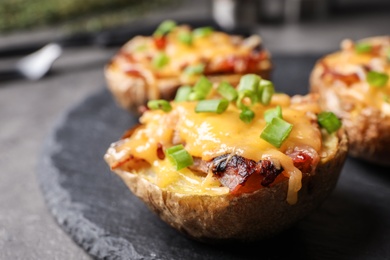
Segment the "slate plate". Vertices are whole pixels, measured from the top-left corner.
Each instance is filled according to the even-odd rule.
[[[83,248],[93,257],[101,259],[217,259],[292,259],[390,259],[390,178],[389,169],[374,166],[348,158],[337,187],[329,198],[319,209],[292,228],[270,240],[260,242],[254,245],[219,247],[205,245],[188,239],[169,227],[153,214],[130,192],[116,175],[112,174],[102,158],[110,143],[118,139],[125,130],[137,122],[137,118],[122,111],[115,105],[110,94],[103,89],[72,108],[63,114],[45,143],[37,173],[48,208],[61,227]],[[274,80],[277,89],[291,94],[305,94],[309,72],[318,56],[276,56]]]

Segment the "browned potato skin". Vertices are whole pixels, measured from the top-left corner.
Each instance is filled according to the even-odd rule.
[[[319,101],[322,109],[334,112],[337,115],[342,118],[343,125],[348,135],[349,143],[349,154],[354,157],[377,164],[390,166],[389,156],[390,152],[390,117],[385,117],[381,115],[381,111],[374,107],[370,106],[365,107],[357,116],[350,113],[351,109],[355,104],[339,95],[334,90],[331,85],[326,84],[321,78],[322,69],[320,65],[321,61],[318,61],[313,70],[310,77],[310,91],[313,93],[318,93],[320,97]]]
[[[165,222],[186,235],[196,240],[209,243],[249,242],[271,237],[282,231],[307,215],[319,206],[335,187],[347,154],[348,146],[347,137],[343,130],[338,130],[339,141],[336,152],[320,161],[314,173],[309,175],[305,174],[302,180],[302,188],[298,194],[298,202],[294,205],[288,204],[286,200],[288,185],[288,180],[271,187],[263,188],[255,192],[241,195],[233,195],[229,194],[216,196],[198,195],[184,195],[164,190],[140,177],[136,174],[122,171],[116,171],[133,193],[147,204],[151,210],[161,217]]]
[[[162,98],[160,99],[172,100],[175,96],[177,90],[182,84],[177,78],[158,79],[158,94],[152,94],[151,91],[145,81],[139,80],[135,77],[133,77],[118,69],[116,65],[115,56],[112,61],[105,68],[105,76],[107,85],[118,105],[129,112],[137,112],[140,107],[146,104],[148,100]],[[226,81],[235,86],[238,84],[240,79],[245,73],[243,74],[237,74],[205,75],[213,82],[219,82]],[[271,75],[271,68],[256,72],[258,75],[265,79],[270,79]]]

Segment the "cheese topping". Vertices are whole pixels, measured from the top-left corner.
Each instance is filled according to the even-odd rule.
[[[233,69],[235,71],[227,71],[234,73],[245,72],[245,66],[243,67],[244,71],[238,71],[240,66],[240,62],[247,62],[253,53],[263,54],[255,58],[256,64],[254,64],[256,70],[264,69],[264,64],[259,61],[269,60],[269,55],[265,50],[259,51],[253,50],[260,45],[261,41],[260,37],[256,36],[252,36],[246,39],[239,36],[232,36],[222,32],[213,31],[209,35],[201,37],[192,37],[192,44],[181,43],[179,35],[184,32],[191,33],[191,28],[183,25],[177,27],[163,38],[164,44],[163,49],[156,45],[156,38],[152,37],[139,36],[134,38],[123,47],[116,60],[118,66],[124,71],[131,70],[135,64],[145,70],[149,70],[153,72],[157,78],[167,78],[183,76],[183,71],[189,66],[202,64],[207,65],[207,70],[211,73],[220,73],[224,71]],[[168,58],[168,63],[161,67],[157,68],[154,66],[152,61],[159,53],[164,53]],[[190,75],[188,75],[188,83],[193,82]],[[269,68],[270,64],[265,67]]]
[[[371,71],[378,72],[390,77],[390,37],[375,37],[355,43],[346,40],[342,44],[342,50],[333,54],[326,56],[323,60],[323,67],[322,76],[325,81],[330,80],[335,87],[335,91],[340,95],[351,100],[350,104],[355,104],[353,109],[358,114],[361,109],[368,106],[374,107],[380,110],[383,115],[390,115],[388,105],[390,94],[390,79],[382,86],[378,87],[369,85],[368,74]],[[357,49],[359,44],[364,44],[368,46],[366,50],[360,51]]]
[[[289,179],[291,189],[288,196],[288,201],[293,203],[296,199],[296,194],[299,189],[302,176],[301,172],[295,168],[291,158],[284,153],[288,150],[292,150],[296,147],[310,147],[320,154],[322,147],[321,133],[318,127],[313,122],[313,115],[317,114],[320,110],[317,104],[312,102],[304,103],[294,103],[286,94],[274,94],[270,105],[266,106],[257,103],[252,109],[255,113],[255,119],[249,124],[242,122],[239,118],[240,111],[234,104],[230,104],[227,110],[223,114],[207,113],[195,113],[195,102],[172,102],[172,110],[167,113],[158,110],[148,111],[139,119],[143,126],[138,128],[130,137],[119,142],[112,146],[108,151],[105,158],[111,166],[126,160],[130,155],[136,158],[141,158],[150,164],[150,169],[141,169],[138,173],[162,188],[174,190],[175,192],[208,194],[213,195],[230,192],[226,187],[222,187],[216,179],[210,180],[210,173],[206,176],[201,176],[187,168],[177,171],[167,158],[163,159],[159,158],[156,151],[160,145],[166,149],[178,143],[184,144],[186,150],[194,157],[198,157],[208,162],[218,156],[226,154],[235,154],[256,161],[268,158],[278,163],[284,168],[285,174]],[[278,105],[282,106],[283,119],[293,125],[292,131],[281,147],[278,149],[259,137],[266,124],[263,113],[268,109],[276,107]]]

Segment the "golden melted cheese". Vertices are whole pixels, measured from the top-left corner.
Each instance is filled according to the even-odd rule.
[[[247,57],[252,53],[254,48],[260,44],[261,39],[257,36],[251,36],[250,40],[245,41],[242,37],[229,35],[225,33],[214,31],[210,35],[203,37],[193,37],[192,44],[188,45],[180,41],[178,35],[184,31],[191,32],[190,28],[186,26],[179,26],[166,36],[166,44],[163,50],[157,48],[152,37],[144,37],[140,36],[135,38],[130,41],[123,47],[122,51],[130,54],[134,60],[132,63],[144,68],[152,71],[159,77],[176,77],[181,76],[182,72],[187,66],[207,63],[209,69],[213,68],[226,59],[230,57]],[[169,62],[161,68],[155,68],[151,61],[159,52],[164,52],[169,58]],[[120,63],[123,70],[132,66],[125,58]]]
[[[208,177],[200,176],[188,169],[177,171],[167,158],[163,160],[159,159],[156,151],[159,143],[166,149],[178,142],[184,144],[186,149],[192,156],[201,158],[206,161],[211,160],[217,156],[225,154],[236,154],[257,161],[261,160],[266,157],[281,164],[290,180],[290,184],[294,194],[289,194],[290,202],[296,201],[296,193],[300,188],[301,173],[293,164],[292,159],[285,154],[286,150],[298,147],[312,147],[319,155],[322,148],[321,133],[317,126],[313,125],[313,119],[312,115],[320,111],[317,103],[292,103],[286,94],[275,94],[272,99],[271,104],[266,107],[257,103],[253,108],[256,115],[253,121],[247,125],[239,119],[239,111],[235,105],[231,104],[223,114],[205,113],[195,113],[196,102],[171,102],[173,109],[168,113],[160,111],[148,111],[139,119],[143,126],[137,129],[130,138],[123,140],[111,147],[106,156],[106,160],[112,165],[116,162],[126,159],[130,154],[137,158],[142,158],[151,164],[151,170],[143,172],[145,177],[162,188],[171,189],[185,193],[219,194],[228,192],[227,188],[221,186],[218,181],[212,180]],[[282,106],[283,118],[294,126],[289,136],[279,149],[260,138],[260,134],[266,125],[264,118],[264,112],[268,109],[278,106]]]

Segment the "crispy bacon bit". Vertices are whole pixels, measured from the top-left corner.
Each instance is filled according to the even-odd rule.
[[[133,69],[128,69],[124,71],[127,75],[134,77],[143,78],[144,80],[144,76],[140,73],[140,71]]]
[[[343,74],[331,69],[323,60],[321,63],[323,67],[323,72],[321,76],[322,80],[323,79],[328,76],[330,76],[331,80],[339,80],[343,82],[348,86],[349,86],[360,81],[358,74],[356,73]]]
[[[155,45],[157,49],[161,50],[165,49],[167,42],[166,37],[164,36],[160,37],[154,37],[153,40]]]
[[[310,173],[314,172],[316,166],[319,160],[319,157],[317,153],[314,149],[301,149],[297,148],[292,151],[286,151],[286,154],[291,158],[292,158],[294,166],[299,169],[302,173]]]
[[[277,169],[273,163],[269,160],[262,160],[261,163],[260,174],[264,177],[261,183],[261,185],[266,187],[273,183],[276,178],[283,170],[281,167],[281,169]]]
[[[248,56],[243,57],[237,56],[232,56],[228,57],[223,60],[216,66],[209,67],[207,63],[205,69],[205,74],[226,73],[253,73],[259,71],[260,63],[263,60],[267,59],[267,54],[264,50],[259,52],[255,51]]]
[[[259,189],[263,186],[268,186],[274,182],[276,178],[283,170],[283,168],[278,168],[269,160],[263,160],[258,162],[236,155],[224,155],[217,157],[212,161],[211,170],[219,179],[222,185],[228,187],[233,194],[247,193],[255,191]]]
[[[163,147],[161,143],[159,143],[157,144],[157,148],[156,153],[157,151],[157,156],[160,160],[164,160],[165,158],[165,154],[163,150]]]

